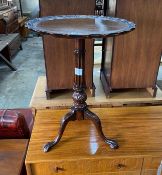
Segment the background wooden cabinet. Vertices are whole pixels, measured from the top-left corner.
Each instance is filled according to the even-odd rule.
[[[2,45],[6,45],[5,46],[3,50],[2,49],[0,53],[9,61],[13,60],[12,59],[19,50],[22,49],[20,35],[17,33],[13,33],[15,34],[7,34],[9,35],[4,34],[0,34],[0,40]]]
[[[74,70],[74,40],[66,39],[55,38],[51,36],[44,36],[43,39],[44,49],[45,61],[47,80],[47,97],[49,97],[50,93],[53,90],[66,89],[72,89],[73,84]],[[75,14],[82,15],[93,15],[95,11],[95,0],[85,0],[87,1],[79,0],[44,0],[40,0],[40,16],[59,15],[71,15]],[[94,41],[92,40],[87,39],[86,42],[86,47],[85,70],[86,84],[87,88],[93,89],[93,54],[94,50],[93,49],[93,45]]]
[[[7,33],[5,34],[9,33],[13,33],[18,32],[19,27],[18,22],[18,14],[16,6],[11,8],[10,8],[7,10],[1,10],[0,13],[0,33],[4,33],[2,34]]]
[[[107,6],[107,15],[114,16],[127,19],[136,23],[136,28],[134,31],[127,34],[121,35],[114,38],[109,38],[104,40],[104,56],[102,62],[101,74],[101,78],[103,83],[106,94],[109,94],[110,91],[114,89],[137,88],[151,88],[156,89],[156,84],[157,76],[160,60],[162,49],[162,31],[161,33],[162,25],[161,19],[162,17],[161,13],[162,11],[162,1],[160,0],[109,0]]]
[[[1,41],[9,43],[8,44],[8,46],[4,48],[1,52],[2,55],[7,59],[10,61],[12,61],[11,60],[19,50],[20,49],[22,49],[21,44],[21,39],[19,34],[14,32],[18,32],[19,27],[18,22],[18,15],[16,5],[15,7],[9,8],[6,10],[0,10],[0,34],[4,34],[0,36],[1,37]],[[10,33],[16,33],[12,35],[7,35]]]

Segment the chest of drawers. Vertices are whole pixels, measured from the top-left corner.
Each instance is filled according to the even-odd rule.
[[[5,34],[0,34],[0,43],[1,45],[5,45],[6,46],[2,49],[0,49],[0,51],[6,58],[7,59],[10,61],[19,50],[19,49],[23,48],[21,46],[21,39],[19,34],[17,33],[14,33],[10,34],[7,35]]]
[[[7,10],[0,11],[0,33],[6,34],[9,33],[13,33],[18,32],[19,27],[18,22],[18,16],[17,7],[13,7]]]
[[[67,110],[38,110],[35,120],[35,122],[26,158],[26,166],[28,175],[53,175],[57,174],[64,175],[91,175],[89,174],[98,175],[155,175],[162,159],[162,110],[161,106],[155,106],[151,107],[139,107],[105,108],[93,108],[92,111],[96,113],[100,118],[103,126],[103,130],[106,135],[117,140],[120,146],[118,150],[111,150],[100,138],[93,124],[89,120],[70,122],[66,129],[62,139],[59,144],[48,153],[44,153],[42,149],[44,144],[56,136],[59,126],[60,120]]]

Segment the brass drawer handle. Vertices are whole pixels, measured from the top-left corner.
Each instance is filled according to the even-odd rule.
[[[57,174],[58,173],[61,171],[64,171],[64,168],[59,167],[55,167],[54,170]]]
[[[127,166],[123,164],[118,164],[117,167],[118,169],[125,168]]]

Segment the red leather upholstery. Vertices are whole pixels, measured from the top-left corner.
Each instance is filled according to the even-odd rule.
[[[33,117],[31,109],[15,109],[13,110],[0,110],[0,138],[10,139],[25,138],[27,139],[30,138],[32,128],[33,124]]]

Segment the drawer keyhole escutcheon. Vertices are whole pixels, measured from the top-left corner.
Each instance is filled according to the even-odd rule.
[[[58,166],[54,168],[54,171],[57,173],[61,172],[59,171],[64,171],[64,168],[58,167]]]
[[[118,169],[125,168],[126,166],[127,165],[121,164],[119,163],[117,166]]]

